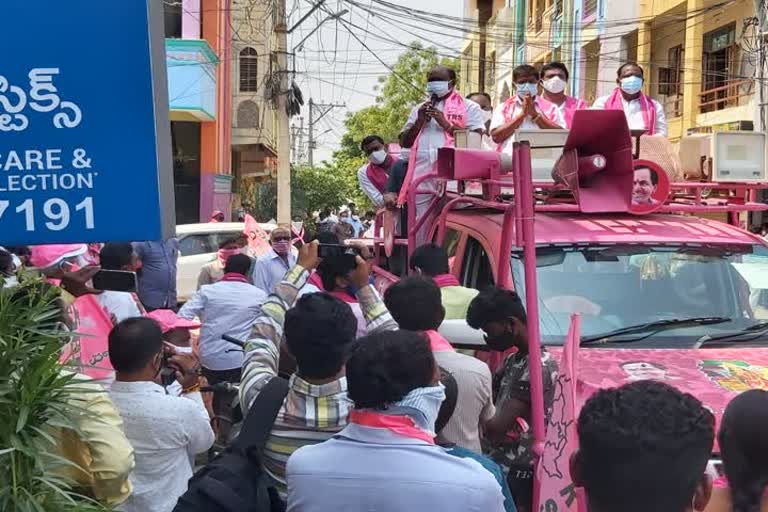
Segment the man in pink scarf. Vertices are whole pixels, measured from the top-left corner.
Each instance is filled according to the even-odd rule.
[[[361,166],[357,174],[360,186],[364,193],[368,196],[375,207],[380,209],[384,204],[384,199],[383,195],[386,191],[386,186],[389,176],[389,172],[396,160],[388,153],[387,146],[381,136],[377,135],[369,135],[362,140],[361,144],[361,148],[368,158],[368,162]]]
[[[611,95],[598,98],[592,108],[596,109],[617,110],[623,110],[630,130],[644,130],[647,135],[658,135],[667,136],[667,124],[664,109],[659,103],[643,93],[644,73],[642,67],[633,62],[627,62],[618,69],[617,78],[617,86]]]
[[[531,65],[520,65],[513,69],[513,80],[517,93],[495,109],[490,126],[491,136],[499,151],[511,154],[517,130],[560,129],[560,125],[555,122],[550,104],[546,107],[542,106],[541,99],[538,95],[539,72]]]
[[[569,74],[567,67],[562,62],[552,62],[543,66],[541,72],[541,83],[543,91],[542,95],[539,99],[539,104],[548,119],[551,119],[562,128],[567,129],[571,128],[574,114],[576,110],[587,109],[588,105],[584,100],[565,95]]]
[[[476,103],[464,98],[455,90],[456,74],[454,70],[443,66],[436,66],[427,75],[427,95],[429,100],[413,109],[400,135],[400,145],[404,148],[410,148],[408,171],[399,195],[398,204],[402,206],[406,200],[409,188],[414,180],[427,174],[436,173],[437,152],[440,147],[453,147],[455,143],[453,135],[456,130],[466,129],[482,134],[485,129],[485,120],[482,110]],[[415,208],[417,221],[426,212],[433,197],[429,194],[417,195]],[[434,180],[429,180],[419,186],[420,191],[435,192],[437,188]],[[427,233],[425,228],[417,236],[417,242],[425,240]]]

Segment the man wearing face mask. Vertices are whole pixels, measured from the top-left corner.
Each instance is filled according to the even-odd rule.
[[[565,94],[569,73],[567,68],[562,62],[552,62],[543,66],[541,72],[543,94],[538,103],[549,119],[553,119],[561,128],[570,129],[572,125],[573,117],[576,110],[587,109],[588,105],[585,101]]]
[[[452,147],[456,144],[453,135],[456,130],[465,129],[482,134],[485,130],[485,119],[482,109],[475,102],[465,99],[455,90],[456,74],[454,70],[443,66],[437,66],[428,73],[427,82],[427,94],[430,99],[421,105],[414,107],[400,135],[401,148],[411,148],[407,174],[399,191],[398,204],[403,205],[407,199],[408,189],[414,180],[427,174],[436,172],[437,152],[440,147]],[[432,199],[431,194],[421,194],[416,197],[416,216],[417,220],[425,213]],[[437,187],[433,179],[419,185],[420,190],[435,192]],[[417,242],[421,243],[426,236],[426,226],[417,237]]]
[[[201,268],[197,282],[197,290],[199,290],[202,286],[215,283],[220,281],[224,274],[224,267],[229,257],[238,254],[242,254],[244,249],[247,245],[247,238],[245,233],[237,236],[225,239],[220,242],[216,260],[206,264]]]
[[[255,286],[263,290],[267,294],[271,293],[274,287],[282,278],[286,272],[296,264],[296,255],[292,252],[291,235],[290,230],[283,227],[278,227],[270,233],[270,244],[272,248],[269,252],[260,257],[253,266],[252,281]]]
[[[192,461],[195,456],[208,450],[214,442],[214,434],[200,393],[197,374],[177,372],[177,379],[182,387],[182,397],[171,396],[156,382],[163,365],[163,343],[161,327],[151,318],[130,318],[118,324],[109,334],[109,356],[116,373],[116,379],[111,388],[110,395],[122,416],[125,434],[134,449],[135,467],[130,477],[134,493],[117,509],[126,512],[141,512],[145,511],[170,512],[187,488],[187,483],[193,472]],[[169,364],[175,364],[172,356]]]
[[[498,483],[477,461],[452,456],[434,442],[435,426],[441,405],[445,398],[445,389],[439,381],[440,373],[427,340],[421,334],[401,330],[369,335],[359,340],[346,365],[348,395],[355,407],[349,414],[349,423],[342,431],[323,443],[299,448],[288,460],[287,470],[288,496],[288,512],[311,512],[366,509],[381,512],[438,510],[442,512],[463,512],[471,510],[498,512],[504,510],[504,498]]]
[[[362,140],[361,144],[361,148],[368,158],[368,162],[359,169],[357,175],[360,186],[376,208],[381,208],[384,204],[384,200],[383,195],[386,191],[386,186],[390,171],[395,162],[394,158],[388,154],[386,145],[382,137],[378,135],[369,135]]]
[[[492,351],[505,352],[514,347],[518,350],[507,357],[500,372],[495,377],[496,413],[484,426],[483,452],[487,454],[507,471],[507,480],[516,504],[521,512],[531,511],[533,492],[533,464],[534,460],[532,432],[527,427],[531,421],[531,398],[527,325],[526,313],[520,298],[515,292],[496,288],[490,288],[481,292],[471,303],[467,315],[467,322],[472,328],[484,330],[487,345]],[[542,365],[545,417],[550,417],[554,396],[554,385],[557,374],[557,363],[543,347],[537,363]]]
[[[623,110],[630,130],[645,130],[647,135],[658,135],[667,136],[667,124],[664,110],[661,104],[643,93],[644,73],[642,67],[633,62],[627,62],[618,69],[617,86],[611,95],[598,98],[592,108],[610,110]]]
[[[552,114],[545,112],[542,108],[537,97],[538,93],[539,73],[532,65],[520,65],[513,70],[513,79],[516,89],[516,93],[495,109],[490,127],[492,140],[498,144],[497,150],[511,154],[515,139],[514,134],[519,129],[531,130],[542,129],[559,129],[560,127],[554,120],[547,116]]]

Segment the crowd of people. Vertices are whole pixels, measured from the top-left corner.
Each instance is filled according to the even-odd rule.
[[[272,241],[280,261],[258,275],[249,256],[228,252],[220,281],[205,286],[179,311],[149,308],[134,297],[113,297],[102,304],[119,303],[108,342],[108,356],[116,375],[106,393],[96,384],[83,399],[98,414],[97,423],[76,433],[80,442],[62,447],[62,454],[81,464],[87,476],[78,482],[91,487],[91,495],[121,511],[172,511],[196,470],[196,457],[212,448],[216,434],[201,394],[201,380],[238,382],[241,408],[247,414],[273,379],[287,378],[287,391],[275,418],[260,418],[268,435],[259,461],[276,503],[290,511],[362,510],[531,511],[535,457],[531,434],[530,363],[542,365],[545,409],[550,413],[558,367],[546,348],[530,359],[524,304],[515,292],[494,288],[479,291],[467,290],[448,274],[448,254],[440,247],[429,243],[416,250],[411,261],[412,275],[388,287],[382,297],[371,282],[370,264],[362,250],[344,270],[333,259],[319,257],[319,240],[305,245],[288,262],[280,257],[283,236],[278,229]],[[617,508],[677,512],[703,511],[712,494],[713,482],[707,467],[715,440],[715,416],[695,398],[660,382],[642,381],[596,392],[584,405],[578,419],[578,450],[570,462],[574,484],[584,488],[590,511],[599,512]],[[735,512],[757,512],[768,483],[765,466],[768,393],[754,389],[735,398],[726,410],[717,436],[725,475],[718,484],[728,490],[725,501]],[[483,331],[490,351],[513,351],[495,376],[481,360],[456,351],[438,330],[448,318],[465,318],[469,325]],[[122,270],[138,268],[140,257],[130,244],[107,244],[101,249],[102,263]],[[94,293],[84,284],[92,274],[88,267],[78,271],[60,270],[61,286],[75,295]],[[22,258],[5,250],[0,251],[0,270],[5,287],[10,285]],[[256,276],[275,276],[283,271],[267,291],[255,285]],[[221,338],[226,334],[246,341],[243,354]],[[362,330],[351,305],[356,303],[364,323]],[[191,331],[200,328],[200,336],[193,350]],[[327,232],[319,239],[339,243]]]
[[[526,310],[518,293],[494,287],[479,291],[463,287],[453,274],[446,250],[421,238],[408,263],[410,275],[389,286],[382,296],[372,282],[370,251],[362,245],[321,257],[320,246],[338,247],[370,230],[376,214],[369,212],[361,220],[354,203],[341,210],[321,210],[314,242],[295,244],[297,227],[271,230],[269,252],[255,260],[247,253],[247,236],[221,240],[216,259],[201,269],[196,293],[178,310],[176,294],[177,240],[80,246],[15,247],[0,250],[0,280],[4,287],[19,286],[19,270],[27,265],[58,281],[64,303],[92,293],[112,324],[106,356],[115,374],[103,387],[87,381],[88,391],[76,397],[98,418],[80,417],[82,428],[59,441],[61,453],[81,470],[75,479],[88,495],[122,512],[183,512],[178,499],[193,489],[199,458],[233,427],[211,420],[231,416],[234,403],[215,393],[211,409],[202,397],[204,385],[233,384],[246,424],[264,430],[266,442],[257,456],[274,509],[294,512],[439,510],[443,512],[532,510],[536,456],[531,429],[531,364],[542,366],[545,413],[550,416],[558,373],[557,360],[544,348],[532,355],[529,350]],[[584,489],[590,512],[613,510],[677,512],[703,511],[712,496],[713,482],[708,467],[715,440],[715,416],[694,397],[660,382],[642,381],[596,392],[582,407],[578,420],[578,450],[570,461],[573,484]],[[428,73],[427,102],[412,109],[398,142],[408,151],[396,159],[380,136],[372,135],[360,142],[369,162],[358,170],[360,185],[377,208],[401,206],[410,180],[433,170],[438,148],[454,144],[455,130],[464,129],[480,133],[487,148],[510,152],[517,130],[570,128],[575,111],[589,107],[584,101],[566,95],[569,69],[554,61],[540,69],[523,64],[512,71],[517,94],[494,109],[486,93],[458,94],[455,71],[440,65]],[[726,410],[717,435],[729,505],[736,512],[757,512],[768,485],[768,392],[753,389],[735,398]],[[628,62],[619,68],[615,93],[597,100],[592,108],[624,110],[630,128],[665,135],[664,109],[642,93],[643,69]],[[444,320],[462,320],[484,333],[488,350],[507,355],[495,376],[482,360],[456,350],[439,332]],[[137,273],[137,291],[96,291],[88,284],[98,269]],[[247,420],[267,390],[285,378],[287,389],[275,416]],[[429,203],[418,197],[414,206],[419,216]],[[232,489],[222,485],[214,491],[223,500]],[[211,221],[223,221],[223,212],[215,211]]]

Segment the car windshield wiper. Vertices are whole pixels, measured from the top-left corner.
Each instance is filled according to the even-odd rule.
[[[705,335],[698,339],[696,345],[696,349],[708,343],[721,342],[746,342],[751,341],[764,335],[768,329],[768,321],[762,321],[738,331],[729,332],[718,335]]]
[[[694,317],[696,318],[674,319],[669,319],[656,321],[638,325],[625,327],[617,330],[595,335],[583,337],[581,341],[581,345],[588,344],[613,343],[626,343],[639,341],[659,332],[665,330],[704,325],[713,325],[730,322],[731,318],[721,317]],[[625,340],[615,340],[612,338],[617,338],[626,335],[639,333],[646,333],[642,336]]]

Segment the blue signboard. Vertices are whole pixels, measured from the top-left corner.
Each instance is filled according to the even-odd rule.
[[[140,0],[106,3],[102,0],[3,0],[0,11],[6,22],[0,34],[0,48],[6,49],[0,63],[0,245],[155,240],[171,236],[175,224],[164,49],[162,1]]]

